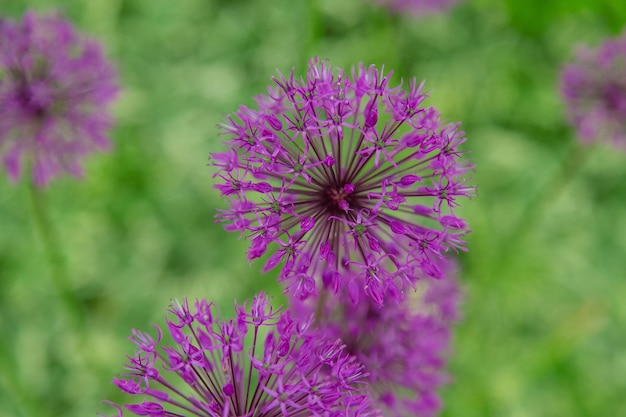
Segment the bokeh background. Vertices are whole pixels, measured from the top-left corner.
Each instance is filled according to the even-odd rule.
[[[214,214],[223,204],[213,186],[207,154],[222,147],[216,124],[241,104],[253,105],[251,97],[265,91],[275,71],[303,73],[308,59],[316,54],[339,67],[373,63],[395,71],[394,80],[415,76],[426,81],[431,100],[448,121],[462,121],[468,138],[465,148],[477,167],[471,182],[478,186],[478,197],[463,202],[460,211],[474,229],[468,240],[469,252],[460,255],[464,321],[457,328],[450,368],[452,383],[443,390],[446,416],[626,416],[626,154],[601,144],[580,149],[575,132],[568,126],[558,92],[558,71],[579,44],[597,45],[603,38],[620,33],[626,21],[626,3],[621,0],[464,0],[448,14],[428,17],[392,16],[368,0],[57,0],[0,0],[0,14],[18,19],[26,9],[60,10],[82,30],[102,40],[120,72],[124,92],[115,109],[114,151],[89,158],[83,182],[66,178],[56,181],[46,190],[47,208],[66,256],[71,290],[81,298],[82,325],[66,313],[53,285],[42,241],[35,227],[26,183],[12,184],[0,175],[0,417],[83,416],[113,410],[99,401],[123,399],[110,381],[134,346],[126,340],[131,328],[149,329],[149,323],[161,323],[170,299],[205,297],[217,301],[226,316],[232,312],[232,299],[242,301],[263,288],[282,302],[275,271],[261,276],[262,260],[249,265],[245,260],[246,242],[214,225]]]

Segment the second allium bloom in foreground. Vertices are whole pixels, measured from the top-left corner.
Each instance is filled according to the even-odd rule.
[[[444,252],[462,247],[462,236],[468,231],[466,223],[453,213],[458,198],[470,195],[473,189],[464,183],[468,168],[458,147],[466,140],[456,124],[442,125],[436,110],[423,104],[427,97],[413,78],[406,89],[389,86],[391,74],[361,65],[349,74],[341,70],[334,71],[326,62],[311,60],[306,79],[296,80],[293,74],[278,77],[268,95],[257,97],[258,111],[242,106],[223,126],[230,151],[211,155],[220,181],[217,187],[228,200],[230,207],[218,215],[219,221],[225,222],[227,230],[244,232],[250,240],[248,259],[260,258],[270,247],[272,253],[264,269],[268,271],[284,261],[280,279],[297,298],[305,299],[317,292],[320,284],[335,291],[348,287],[356,302],[361,289],[379,305],[386,294],[396,299],[423,274],[441,278],[438,262]]]
[[[13,180],[17,180],[24,169],[31,169],[33,182],[39,186],[45,185],[54,177],[62,173],[80,176],[82,172],[80,160],[84,155],[109,148],[108,132],[113,124],[108,109],[118,90],[116,72],[104,56],[101,46],[96,42],[79,34],[70,23],[56,16],[41,16],[29,11],[20,23],[0,19],[0,155],[8,175]]]
[[[432,417],[438,414],[443,406],[438,391],[449,379],[446,369],[450,348],[453,324],[459,319],[458,306],[461,296],[456,279],[456,264],[446,260],[441,265],[446,279],[422,281],[421,294],[404,298],[400,303],[388,303],[383,307],[377,305],[370,299],[363,300],[354,306],[344,290],[336,297],[327,297],[323,305],[313,299],[303,303],[298,301],[293,302],[292,309],[297,316],[307,317],[315,311],[317,316],[316,322],[319,331],[330,339],[340,338],[346,345],[346,350],[362,363],[367,377],[370,396],[386,417]]]
[[[311,326],[311,318],[295,319],[287,312],[273,311],[268,297],[261,293],[254,298],[250,306],[236,306],[237,316],[235,320],[221,321],[213,304],[204,300],[198,301],[191,311],[186,301],[172,306],[167,324],[174,346],[168,346],[163,343],[160,328],[156,341],[146,333],[134,331],[131,339],[137,346],[137,353],[128,359],[128,373],[113,381],[123,392],[144,397],[143,402],[116,406],[120,417],[124,409],[140,416],[169,417],[182,416],[231,417],[305,417],[316,416],[337,417],[378,416],[365,394],[368,386],[364,381],[367,376],[355,358],[345,352],[345,347],[338,339],[329,340]]]

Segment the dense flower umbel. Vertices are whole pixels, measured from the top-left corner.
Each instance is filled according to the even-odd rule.
[[[396,13],[409,13],[420,16],[423,15],[428,15],[445,12],[447,11],[459,1],[457,0],[376,0],[377,3],[385,6]]]
[[[0,153],[9,178],[16,181],[24,168],[32,170],[33,181],[39,186],[45,185],[53,178],[63,172],[80,177],[82,170],[79,159],[83,156],[97,150],[106,150],[109,146],[107,134],[113,123],[106,108],[117,94],[116,72],[104,56],[99,43],[79,35],[67,21],[55,16],[40,16],[28,11],[21,22],[0,20]]]
[[[347,346],[347,350],[358,358],[367,373],[371,395],[386,417],[428,417],[436,415],[441,410],[441,402],[437,391],[448,379],[445,368],[450,345],[451,325],[459,319],[458,306],[460,294],[456,281],[454,265],[443,268],[447,279],[423,281],[424,291],[420,297],[407,297],[398,303],[389,302],[382,308],[367,298],[354,306],[343,291],[339,297],[328,298],[323,306],[317,313],[318,330],[330,338],[341,338]],[[307,316],[320,307],[308,300],[303,303],[298,301],[294,303],[294,314]]]
[[[463,163],[458,147],[465,139],[455,124],[441,126],[435,109],[421,105],[427,97],[413,78],[407,91],[389,85],[391,73],[361,65],[350,74],[332,69],[326,62],[311,60],[306,79],[296,80],[293,73],[274,79],[277,88],[270,88],[270,95],[257,97],[258,110],[241,107],[222,127],[228,138],[228,152],[211,155],[221,183],[216,186],[228,200],[230,208],[217,215],[218,221],[227,223],[226,230],[244,232],[251,241],[248,256],[249,260],[262,256],[270,246],[273,250],[263,270],[269,270],[285,261],[279,279],[287,284],[287,290],[303,300],[317,292],[316,277],[320,277],[324,286],[336,292],[347,286],[356,298],[359,286],[378,304],[382,304],[385,293],[400,299],[406,286],[413,286],[419,274],[441,277],[437,262],[444,252],[463,247],[461,237],[468,231],[466,223],[452,213],[458,196],[469,196],[473,190],[465,184],[464,175],[469,167]]]
[[[626,148],[626,32],[620,37],[608,40],[596,50],[582,48],[578,50],[576,62],[566,65],[561,75],[561,93],[566,103],[569,116],[583,141],[591,142],[597,139],[612,142],[620,148]]]
[[[122,417],[124,408],[134,414],[164,417],[178,416],[243,417],[375,416],[380,414],[371,410],[371,404],[364,394],[367,390],[362,365],[344,351],[345,346],[338,340],[330,342],[310,327],[311,319],[294,320],[288,312],[273,311],[268,298],[262,293],[254,298],[250,307],[236,305],[236,320],[219,321],[213,304],[203,300],[196,302],[194,312],[190,311],[186,300],[181,304],[173,304],[167,324],[176,346],[162,346],[162,331],[157,327],[158,336],[156,340],[146,333],[134,330],[131,339],[139,349],[126,366],[129,372],[113,382],[124,392],[144,396],[143,402],[121,406],[113,405]]]

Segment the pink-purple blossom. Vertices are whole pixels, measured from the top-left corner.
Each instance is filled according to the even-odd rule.
[[[44,186],[61,173],[66,173],[79,178],[82,174],[81,158],[93,152],[106,150],[110,147],[108,133],[112,126],[112,119],[108,108],[118,92],[116,71],[104,55],[99,43],[78,33],[69,22],[55,15],[39,15],[34,12],[27,12],[21,21],[0,20],[0,156],[8,176],[13,181],[18,180],[23,171],[31,171],[32,181],[38,186]]]
[[[456,279],[456,264],[449,262],[441,264],[447,278],[440,280],[423,280],[418,293],[397,302],[387,302],[383,308],[366,297],[355,305],[350,301],[350,295],[343,291],[337,296],[320,300],[310,299],[304,302],[293,300],[292,310],[296,316],[306,317],[315,312],[317,330],[330,339],[339,338],[346,344],[347,351],[356,356],[363,365],[367,373],[371,398],[386,417],[432,417],[438,414],[443,405],[438,390],[450,379],[446,370],[447,360],[450,353],[452,325],[459,320],[459,305],[461,294]]]
[[[409,13],[418,16],[432,15],[433,14],[446,12],[454,6],[459,0],[375,0],[377,4],[387,7],[395,13]]]
[[[578,50],[575,61],[565,66],[561,75],[561,94],[566,104],[569,118],[571,122],[577,130],[580,137],[586,144],[598,140],[611,143],[622,149],[626,149],[626,32],[618,37],[607,40],[595,50],[583,47]]]
[[[243,106],[222,125],[228,151],[212,154],[212,163],[217,169],[218,188],[229,204],[216,216],[228,231],[239,231],[250,241],[247,259],[252,260],[269,253],[264,272],[282,264],[279,280],[287,286],[286,290],[301,300],[315,295],[322,286],[336,292],[346,287],[355,298],[362,290],[379,305],[387,295],[396,300],[423,275],[440,278],[439,261],[447,251],[464,249],[463,236],[469,231],[466,222],[455,214],[458,198],[470,196],[474,188],[466,184],[466,176],[471,167],[465,160],[460,145],[466,140],[458,124],[442,124],[437,110],[424,104],[427,96],[414,78],[406,85],[390,86],[391,74],[375,67],[360,65],[348,73],[340,69],[334,70],[327,62],[313,59],[305,78],[297,79],[292,71],[288,76],[278,75],[268,94],[256,97],[257,110]]]
[[[127,359],[126,373],[113,380],[114,384],[124,392],[140,398],[139,402],[120,405],[110,403],[117,411],[119,417],[127,411],[135,415],[161,417],[186,416],[227,417],[245,417],[260,416],[293,417],[321,416],[336,417],[379,416],[367,396],[366,374],[356,359],[345,351],[345,345],[336,339],[328,339],[311,327],[312,317],[293,318],[289,311],[273,310],[269,298],[262,293],[255,297],[249,305],[235,305],[236,319],[221,320],[215,305],[205,300],[197,300],[192,310],[184,298],[182,303],[173,303],[166,322],[173,345],[164,344],[162,330],[156,325],[156,337],[134,329],[131,339],[138,351]]]

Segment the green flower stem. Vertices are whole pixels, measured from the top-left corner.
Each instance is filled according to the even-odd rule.
[[[506,244],[502,246],[504,254],[510,254],[516,247],[515,242],[522,244],[528,233],[533,231],[544,217],[546,213],[562,194],[573,179],[575,179],[585,165],[592,153],[593,149],[582,145],[578,143],[574,143],[567,155],[562,170],[552,177],[536,198],[529,204],[527,204],[524,210],[519,217],[515,227],[509,237],[505,240]]]
[[[37,189],[33,183],[29,186],[35,226],[43,244],[50,267],[53,284],[62,303],[65,307],[70,318],[79,328],[84,318],[83,309],[80,302],[71,288],[69,281],[65,259],[63,255],[60,242],[46,211],[45,197],[42,191]]]
[[[319,291],[316,307],[314,315],[314,320],[315,324],[319,324],[322,318],[322,316],[324,312],[324,307],[326,303],[327,299],[327,293],[326,289],[322,287]]]
[[[10,398],[19,416],[25,417],[29,416],[33,417],[50,415],[39,405],[40,401],[33,397],[32,391],[26,389],[19,379],[16,361],[5,343],[0,343],[0,369],[3,369],[0,373],[0,387],[6,397]]]
[[[405,23],[405,20],[401,14],[390,13],[388,23],[391,27],[390,30],[393,35],[393,39],[390,41],[395,41],[397,46],[394,48],[395,52],[396,65],[394,67],[397,74],[408,83],[411,78],[415,77],[411,70],[413,57],[411,53],[407,53],[406,51],[410,51],[415,48],[411,36],[408,32],[408,27]]]
[[[306,68],[310,59],[320,54],[319,53],[318,46],[319,40],[322,36],[323,27],[322,16],[318,2],[318,0],[306,0],[307,8],[306,13],[308,16],[308,25],[306,37],[306,45],[302,50],[304,53],[303,60],[303,64]]]

